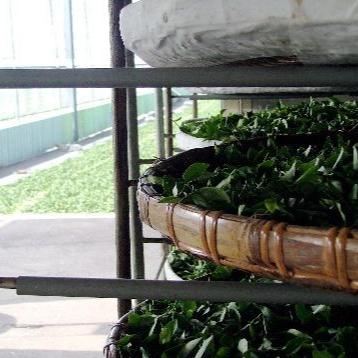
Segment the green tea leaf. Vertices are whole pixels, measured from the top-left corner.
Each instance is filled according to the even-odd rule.
[[[132,326],[136,327],[140,325],[142,321],[142,316],[134,312],[133,312],[129,314],[128,319],[128,323],[131,327]]]
[[[143,347],[140,347],[140,350],[142,354],[142,358],[150,358],[150,356],[149,355]]]
[[[351,198],[354,200],[358,200],[358,183],[355,183],[353,186]]]
[[[281,208],[280,207],[278,204],[276,199],[270,198],[271,199],[266,199],[264,203],[267,210],[268,211],[271,213],[274,213]]]
[[[239,342],[238,343],[238,350],[242,353],[246,353],[248,350],[248,340],[244,338],[242,340],[241,338]]]
[[[231,268],[223,266],[216,266],[215,270],[212,273],[212,279],[216,281],[223,281],[229,279],[231,276],[233,271]]]
[[[148,337],[151,337],[154,333],[157,327],[159,319],[159,317],[155,317],[153,324],[148,334]]]
[[[208,168],[209,168],[209,164],[205,163],[195,163],[191,165],[184,171],[183,176],[182,176],[186,183],[194,180],[196,179],[205,173],[206,173]]]
[[[171,341],[172,338],[178,327],[178,321],[176,320],[174,320],[169,322],[163,327],[162,328],[159,337],[160,338],[160,342],[162,345],[167,344]]]
[[[304,333],[303,332],[296,329],[290,329],[287,331],[290,335],[291,334],[298,337],[305,338],[307,340],[311,340],[311,337],[308,335]]]
[[[180,358],[185,358],[189,356],[194,350],[202,340],[202,338],[200,337],[195,339],[194,339],[186,343],[185,345],[179,353],[177,357]]]
[[[210,337],[204,340],[199,350],[196,354],[194,358],[200,358],[204,357],[205,354],[208,349],[214,338],[214,336],[210,336]]]
[[[246,205],[242,204],[240,206],[239,204],[238,210],[238,214],[239,216],[242,215],[242,214],[245,209]]]
[[[332,354],[325,350],[323,351],[318,351],[316,350],[312,352],[312,358],[335,358]]]
[[[335,204],[341,217],[344,224],[346,223],[346,216],[343,210],[341,203],[337,202]]]
[[[341,160],[344,154],[344,150],[343,146],[340,150],[339,154],[336,161],[333,166],[332,169],[335,169]]]
[[[358,169],[358,150],[356,145],[354,146],[353,147],[353,168],[356,172]]]
[[[306,166],[307,168],[304,172],[295,182],[297,184],[305,183],[309,182],[313,182],[313,181],[317,176],[317,167],[313,164],[311,164]]]
[[[260,347],[259,346],[259,350],[269,350],[267,351],[271,350],[272,346],[272,342],[269,339],[265,338],[264,338],[262,343]]]
[[[229,175],[227,178],[223,179],[220,183],[216,185],[216,188],[221,188],[229,186],[233,178],[232,175]]]
[[[285,348],[285,351],[287,355],[293,355],[298,353],[307,343],[307,339],[304,337],[299,336],[290,340],[287,344]]]
[[[296,165],[297,161],[294,161],[290,169],[283,173],[282,179],[289,181],[292,181],[296,174]]]
[[[169,197],[165,197],[161,198],[159,202],[162,203],[178,203],[182,201],[182,199],[178,197],[172,196],[167,196]]]
[[[321,316],[322,317],[328,322],[329,322],[331,311],[331,307],[326,305],[316,305],[311,307],[313,315]]]
[[[271,168],[275,165],[275,162],[272,160],[267,160],[263,162],[258,165],[258,168],[266,169]]]
[[[183,310],[186,316],[186,317],[190,318],[192,317],[194,313],[197,308],[197,304],[196,301],[184,301],[183,304]]]
[[[312,319],[313,314],[311,310],[304,305],[302,304],[296,304],[295,307],[295,312],[300,321],[304,324],[308,322]],[[294,333],[290,332],[288,332],[292,334]]]
[[[216,353],[215,358],[230,358],[233,356],[229,353],[231,353],[231,349],[228,347],[220,347]]]
[[[119,347],[123,347],[127,346],[135,335],[133,334],[127,334],[125,335],[118,340],[116,344],[118,348]]]
[[[222,189],[211,187],[203,187],[194,192],[191,196],[193,203],[204,208],[209,208],[218,210],[226,208],[230,203],[230,198],[224,190]]]

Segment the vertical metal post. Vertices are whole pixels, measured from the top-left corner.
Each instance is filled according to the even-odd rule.
[[[73,18],[73,11],[72,0],[68,0],[67,5],[67,12],[69,24],[69,35],[70,53],[71,67],[75,69],[75,52],[74,41]],[[77,97],[77,89],[73,87],[72,91],[73,111],[73,142],[77,142],[79,139],[79,129],[78,120]]]
[[[165,110],[166,132],[166,154],[168,157],[173,155],[173,115],[172,96],[172,92],[171,88],[166,88],[165,91]]]
[[[128,183],[129,175],[128,171],[127,120],[127,94],[126,89],[119,88],[115,88],[112,93],[113,125],[114,156],[115,174],[115,206],[116,216],[115,220],[116,226],[115,233],[117,261],[116,263],[117,277],[131,279],[130,240],[129,213],[129,202]],[[119,15],[120,11],[126,4],[126,0],[109,0],[110,31],[111,51],[111,60],[113,68],[125,67],[125,51],[123,43],[121,39],[119,27]],[[130,300],[119,300],[118,305],[118,314],[121,316],[130,310],[131,306]]]
[[[14,32],[13,11],[11,2],[8,2],[8,12],[10,24],[11,47],[12,55],[12,62],[13,60],[12,66],[15,67],[14,64],[16,57],[15,49],[14,36]],[[15,112],[15,118],[18,120],[20,116],[20,107],[19,90],[15,88],[15,107],[16,105]]]
[[[192,103],[193,107],[192,106],[193,110],[193,118],[198,118],[198,100],[194,99],[193,99]],[[194,95],[197,95],[195,92]]]
[[[132,278],[136,279],[140,279],[144,278],[144,253],[142,229],[142,224],[139,217],[139,213],[136,198],[136,187],[130,186],[129,191],[130,217],[131,258],[132,264]],[[127,115],[128,137],[128,145],[129,179],[138,179],[140,173],[139,156],[138,133],[137,93],[135,88],[129,88],[127,91]],[[126,67],[135,67],[134,54],[127,50],[126,53]]]
[[[156,93],[156,134],[157,150],[157,154],[159,158],[165,158],[165,151],[164,130],[164,122],[163,101],[163,92],[161,88],[155,89]]]

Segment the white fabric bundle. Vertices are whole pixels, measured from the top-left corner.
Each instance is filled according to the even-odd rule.
[[[121,13],[121,31],[125,45],[150,65],[154,67],[203,67],[262,57],[289,56],[296,56],[299,62],[314,64],[358,64],[358,0],[141,0],[124,8]]]

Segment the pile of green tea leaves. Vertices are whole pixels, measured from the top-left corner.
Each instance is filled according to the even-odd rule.
[[[243,357],[247,358],[264,357],[331,358],[356,357],[358,350],[358,337],[357,318],[352,312],[352,308],[332,307],[322,305],[308,306],[300,304],[294,305],[275,305],[267,306],[251,303],[216,303],[189,301],[148,301],[135,312],[129,315],[127,325],[116,345],[121,357],[173,358],[201,358],[205,357],[226,358]]]
[[[117,345],[120,357],[172,358],[170,357],[194,358],[213,357],[217,358],[294,357],[332,358],[356,357],[358,350],[358,318],[354,308],[321,305],[311,306],[299,304],[295,305],[265,305],[250,303],[217,303],[190,301],[148,301],[138,308],[135,313],[131,313]],[[234,280],[246,282],[265,280],[247,273],[220,266],[197,258],[173,248],[168,259],[173,270],[184,279],[207,280]]]
[[[272,280],[266,278],[256,277],[252,274],[243,271],[230,268],[230,267],[218,265],[210,261],[199,259],[192,255],[176,249],[172,249],[167,259],[172,269],[178,276],[184,280],[216,281],[232,281],[255,282],[259,283],[272,282]]]
[[[229,267],[217,265],[209,261],[201,260],[191,255],[179,250],[173,249],[168,256],[167,260],[173,270],[178,276],[184,280],[207,280],[226,281],[231,280],[238,281],[241,279],[246,279],[250,277],[250,275],[233,269]]]
[[[311,306],[303,305],[261,305],[250,303],[216,303],[189,301],[149,301],[134,313],[129,315],[128,324],[117,344],[118,349],[122,357],[198,357],[311,357],[318,358],[353,357],[358,350],[358,337],[357,318],[352,308],[331,307],[322,305]],[[169,256],[171,266],[178,275],[186,279],[207,280],[233,280],[246,281],[261,280],[252,275],[216,265],[174,249]],[[350,339],[354,340],[354,344],[350,345]]]
[[[250,112],[246,114],[233,114],[225,116],[224,111],[207,119],[194,120],[183,122],[180,127],[181,131],[195,137],[210,140],[218,140],[225,141],[241,139],[245,139],[253,137],[279,133],[284,134],[300,134],[339,130],[343,128],[351,128],[357,123],[358,115],[358,106],[356,101],[342,101],[336,98],[332,98],[328,100],[320,101],[312,99],[309,101],[295,105],[285,105],[279,102],[275,108],[256,112]]]
[[[221,210],[230,213],[264,219],[273,219],[300,225],[326,226],[331,225],[358,227],[358,144],[342,140],[334,143],[328,138],[324,145],[300,147],[277,146],[270,138],[266,144],[254,146],[245,149],[234,143],[217,147],[217,167],[203,162],[195,163],[189,166],[179,178],[167,176],[149,178],[163,196],[162,202],[173,203],[178,202],[196,205],[204,209],[213,210]]]

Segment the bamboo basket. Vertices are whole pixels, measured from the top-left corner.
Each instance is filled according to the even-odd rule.
[[[180,249],[216,263],[240,269],[274,279],[307,285],[329,288],[358,294],[358,230],[352,230],[347,227],[312,227],[289,225],[283,222],[268,221],[218,212],[203,210],[193,205],[160,203],[160,196],[148,180],[148,176],[153,175],[160,176],[168,174],[177,177],[191,164],[198,161],[213,164],[215,159],[215,147],[209,147],[189,150],[155,164],[140,178],[137,193],[141,220],[167,237]],[[297,145],[319,143],[328,136],[334,137],[338,133],[327,132],[310,135],[283,135],[275,137],[279,145]],[[256,144],[268,138],[258,138],[239,142],[244,147]],[[342,134],[348,138],[357,138],[357,129]]]
[[[127,327],[128,317],[129,315],[139,309],[143,305],[148,301],[143,301],[120,318],[117,323],[113,325],[107,337],[105,345],[103,349],[103,354],[105,358],[120,358],[117,348],[116,344],[121,337],[122,333],[125,333]]]
[[[122,332],[124,332],[126,326],[125,322],[128,316],[128,314],[124,316],[112,327],[112,328],[107,338],[106,344],[103,349],[103,354],[105,358],[119,358],[119,355],[116,347],[116,343],[120,338]]]

